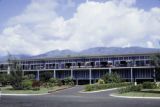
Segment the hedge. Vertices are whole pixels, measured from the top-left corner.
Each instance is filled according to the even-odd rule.
[[[22,84],[24,90],[28,90],[32,89],[32,81],[30,80],[24,80],[23,79]]]
[[[139,85],[135,86],[136,85],[131,85],[124,88],[119,89],[118,91],[121,95],[123,93],[135,91],[136,92],[141,91],[143,87],[140,83]]]
[[[157,88],[157,84],[154,82],[145,82],[142,84],[144,89],[153,89]]]
[[[127,86],[133,84],[131,83],[123,82],[125,83],[114,83],[102,84],[98,84],[86,85],[85,87],[85,91],[93,91],[105,89],[113,88]]]

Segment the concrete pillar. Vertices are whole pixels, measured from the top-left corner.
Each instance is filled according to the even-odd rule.
[[[73,69],[71,69],[71,79],[73,79]]]
[[[76,85],[78,85],[78,79],[76,79]]]
[[[109,76],[112,72],[111,68],[110,67],[109,70]]]
[[[133,68],[131,68],[131,82],[133,82]]]
[[[54,78],[56,78],[56,70],[54,68]]]
[[[39,70],[37,71],[36,80],[39,81],[40,79],[39,74]]]
[[[10,66],[8,66],[7,73],[9,76],[10,72]]]
[[[96,79],[94,79],[94,83],[96,83]]]
[[[89,84],[92,84],[92,72],[90,68],[89,71]]]
[[[153,73],[154,77],[153,75],[154,79],[154,82],[156,82],[156,71],[154,67],[154,75]]]

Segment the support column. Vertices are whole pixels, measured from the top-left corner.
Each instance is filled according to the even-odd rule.
[[[78,82],[78,77],[76,80],[76,85],[80,84]]]
[[[39,81],[40,80],[39,73],[39,69],[37,72],[36,80]]]
[[[54,78],[56,78],[56,70],[54,68]]]
[[[109,76],[112,72],[111,68],[110,67],[109,70]]]
[[[133,68],[131,66],[131,82],[133,82]]]
[[[71,69],[71,79],[73,79],[73,69]]]
[[[92,84],[92,72],[90,67],[89,72],[89,84]]]
[[[8,66],[7,73],[9,76],[10,72],[10,66]]]
[[[154,67],[154,75],[153,73],[154,77],[154,82],[156,82],[156,71]]]

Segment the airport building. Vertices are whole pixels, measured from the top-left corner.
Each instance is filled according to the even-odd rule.
[[[42,79],[40,77],[41,73],[46,72],[50,72],[52,73],[54,78],[58,78],[62,80],[68,77],[72,78],[77,84],[81,84],[90,83],[90,84],[95,83],[98,79],[102,77],[107,73],[115,73],[119,74],[122,79],[133,82],[136,81],[154,81],[155,79],[155,68],[152,62],[153,62],[151,58],[155,53],[141,53],[139,54],[133,54],[113,55],[107,55],[79,56],[68,56],[64,57],[44,58],[29,58],[25,59],[17,60],[18,64],[23,68],[24,74],[35,74],[37,80],[38,80]],[[9,64],[5,63],[1,63],[0,66],[0,72],[3,73],[10,73],[10,69]]]

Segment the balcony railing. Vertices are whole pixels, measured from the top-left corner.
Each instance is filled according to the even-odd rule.
[[[49,69],[71,69],[78,68],[76,69],[81,68],[108,68],[115,67],[113,68],[120,67],[143,67],[148,66],[146,67],[153,66],[152,64],[148,63],[133,63],[117,64],[118,63],[110,64],[112,63],[108,64],[96,64],[95,61],[93,65],[92,63],[92,65],[88,63],[87,65],[83,64],[79,65],[81,64],[78,65],[78,64],[74,62],[74,66],[71,62],[71,64],[66,66],[65,64],[59,64],[55,63],[54,65],[53,63],[51,64],[46,63],[48,64],[43,63],[45,64],[35,64],[37,65],[33,64],[21,64],[24,71],[25,70],[32,70],[43,69],[41,70],[46,69],[46,70]],[[1,66],[0,69],[1,70],[7,70],[8,68],[7,66],[3,67],[5,66]]]

